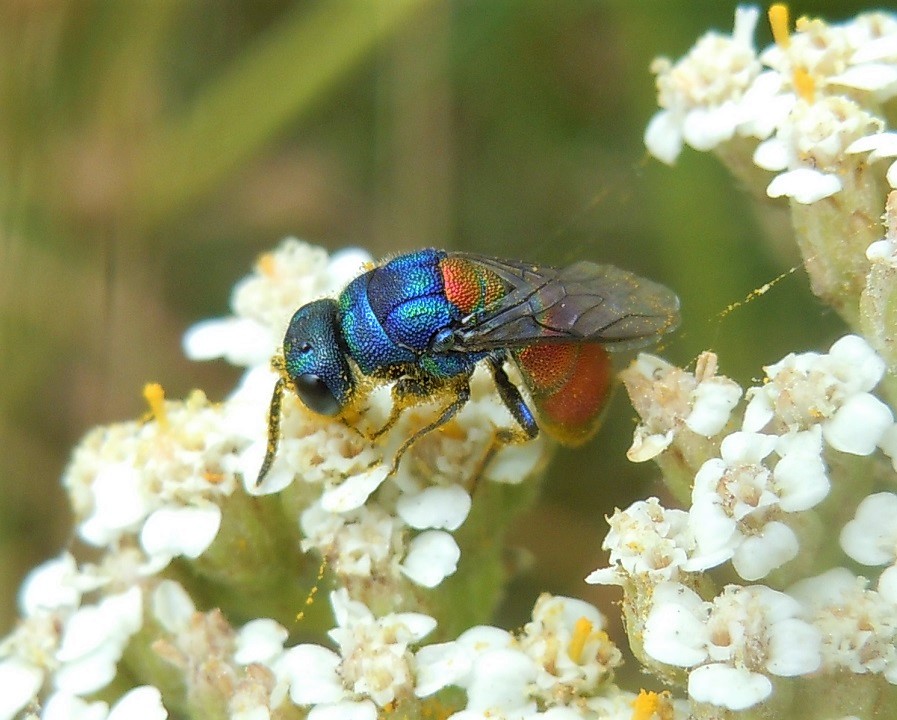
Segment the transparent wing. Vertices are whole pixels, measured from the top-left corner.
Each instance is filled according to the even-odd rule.
[[[480,311],[463,318],[460,326],[454,333],[454,349],[473,352],[525,346],[537,342],[599,342],[614,350],[646,345],[679,325],[679,300],[671,290],[659,284],[615,267],[582,261],[564,268],[542,267],[524,263],[459,253],[472,262],[480,264],[498,275],[511,289],[502,299]]]

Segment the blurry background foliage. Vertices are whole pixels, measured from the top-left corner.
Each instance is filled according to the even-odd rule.
[[[288,2],[284,0],[4,0],[0,5],[0,567],[0,632],[13,623],[15,589],[28,568],[57,552],[70,538],[70,516],[58,480],[73,444],[92,426],[143,414],[142,384],[159,380],[173,399],[198,386],[220,400],[239,375],[225,363],[191,364],[181,356],[180,335],[197,319],[227,314],[229,290],[259,255],[289,233],[334,249],[359,244],[378,256],[430,245],[560,264],[583,258],[613,262],[671,285],[682,297],[685,324],[662,351],[681,365],[707,347],[721,352],[721,371],[746,384],[786,351],[825,346],[840,332],[839,321],[811,298],[803,272],[792,274],[763,297],[719,320],[717,314],[796,262],[785,217],[775,203],[743,193],[710,156],[686,149],[674,170],[646,157],[641,138],[656,101],[649,63],[658,53],[679,58],[707,28],[731,32],[735,3],[713,1],[457,0],[347,0]],[[550,469],[541,505],[521,526],[518,541],[532,556],[531,568],[512,586],[502,623],[518,623],[539,589],[585,596],[616,614],[600,589],[583,585],[580,579],[599,563],[604,514],[658,489],[652,465],[634,466],[624,460],[635,418],[620,392],[600,436],[584,449],[561,452]],[[840,21],[865,6],[845,1],[792,3],[792,11]],[[763,20],[757,43],[771,39]]]

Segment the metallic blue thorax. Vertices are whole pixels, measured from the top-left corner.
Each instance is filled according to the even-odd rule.
[[[462,313],[446,298],[442,272],[438,263],[447,256],[445,252],[429,249],[400,256],[381,266],[363,274],[350,283],[338,298],[341,330],[346,346],[363,374],[375,376],[385,374],[394,369],[413,365],[436,377],[448,377],[467,372],[486,354],[453,352],[435,353],[429,350],[431,341],[436,333],[460,321]]]

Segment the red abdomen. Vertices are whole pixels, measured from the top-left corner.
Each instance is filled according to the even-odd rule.
[[[597,431],[610,391],[613,369],[608,353],[600,344],[571,342],[567,343],[539,343],[512,352],[530,393],[539,416],[539,427],[562,444],[575,446],[585,442]]]

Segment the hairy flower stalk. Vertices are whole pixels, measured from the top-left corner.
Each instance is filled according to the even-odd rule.
[[[389,462],[403,441],[431,422],[438,407],[411,407],[382,438],[368,439],[390,416],[389,388],[365,388],[365,406],[345,423],[312,414],[289,392],[282,399],[279,448],[260,487],[255,482],[267,448],[265,418],[277,375],[269,364],[295,308],[340,291],[371,259],[359,250],[332,255],[291,238],[265,256],[232,293],[233,316],[198,324],[185,337],[186,354],[196,360],[223,358],[246,369],[238,387],[219,404],[197,391],[183,400],[166,400],[161,387],[147,386],[148,416],[95,429],[77,447],[63,479],[76,518],[78,546],[34,569],[20,590],[20,623],[0,644],[0,720],[159,720],[170,717],[250,720],[420,718],[535,720],[650,720],[732,718],[882,718],[897,708],[897,429],[893,409],[897,360],[897,137],[886,110],[897,93],[897,16],[873,12],[839,25],[801,18],[792,26],[782,5],[768,13],[776,44],[758,52],[753,37],[760,10],[739,7],[732,35],[710,32],[680,61],[655,61],[660,110],[647,126],[645,141],[652,154],[671,164],[685,146],[714,152],[743,184],[787,204],[813,292],[842,315],[850,330],[828,347],[797,349],[755,373],[763,380],[746,389],[724,375],[726,359],[705,351],[690,370],[643,353],[621,376],[640,419],[628,456],[633,462],[655,461],[676,507],[650,496],[612,514],[604,544],[610,564],[591,573],[586,582],[619,586],[630,646],[640,665],[670,687],[665,693],[619,687],[615,675],[623,656],[606,634],[603,614],[579,599],[542,595],[525,625],[514,632],[485,624],[506,580],[500,540],[512,517],[531,501],[551,447],[543,440],[513,445],[497,444],[499,430],[514,424],[487,374],[472,377],[472,398],[451,422],[412,445],[394,474]]]

